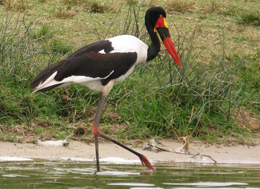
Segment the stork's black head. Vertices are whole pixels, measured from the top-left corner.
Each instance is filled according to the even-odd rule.
[[[145,21],[148,22],[146,21],[150,22],[146,24],[151,24],[154,28],[157,22],[158,18],[160,18],[161,14],[164,18],[166,18],[166,14],[165,10],[161,7],[152,7],[148,9],[145,16]]]
[[[168,52],[172,57],[178,65],[182,66],[180,59],[178,56],[172,41],[170,35],[168,27],[166,20],[166,14],[165,10],[161,7],[151,7],[151,8],[147,10],[145,17],[145,23],[148,31],[151,36],[153,35],[154,36],[153,32],[158,32]]]

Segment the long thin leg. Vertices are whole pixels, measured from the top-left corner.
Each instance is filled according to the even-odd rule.
[[[100,171],[99,158],[99,154],[98,139],[98,135],[96,134],[96,130],[98,130],[99,125],[103,110],[103,109],[106,99],[102,94],[103,93],[100,93],[98,103],[98,105],[94,121],[93,126],[93,131],[95,139],[95,147],[96,157],[97,171]]]
[[[148,169],[155,171],[148,159],[143,155],[122,144],[115,140],[111,138],[100,132],[99,127],[100,120],[102,115],[103,109],[104,103],[105,105],[106,97],[101,93],[100,92],[99,98],[97,110],[94,123],[93,124],[93,132],[95,136],[96,157],[97,165],[97,171],[100,171],[99,162],[98,143],[98,136],[99,136],[116,144],[127,150],[136,155],[139,157],[143,165],[145,165],[149,168]]]
[[[102,133],[100,133],[100,135],[102,138],[106,138],[105,139],[110,141],[118,145],[127,150],[136,155],[140,158],[142,164],[146,166],[147,166],[148,169],[155,171],[155,170],[152,166],[148,159],[147,160],[146,156],[143,155],[124,145],[113,139],[109,137]]]
[[[94,135],[95,141],[95,146],[96,160],[97,171],[99,172],[100,170],[99,157],[99,153],[98,140],[98,136],[96,135]]]

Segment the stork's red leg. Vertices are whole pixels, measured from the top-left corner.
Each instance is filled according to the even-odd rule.
[[[141,161],[142,165],[148,166],[146,167],[150,170],[156,171],[155,170],[152,166],[148,159],[143,155],[126,146],[111,138],[100,132],[100,130],[94,126],[94,123],[93,126],[93,132],[97,135],[95,136],[99,136],[114,143],[131,152],[139,157]]]
[[[93,123],[93,133],[95,136],[96,155],[97,166],[97,170],[100,171],[99,165],[99,161],[98,144],[98,137],[101,137],[114,143],[118,145],[136,155],[140,158],[142,165],[148,166],[146,167],[150,170],[151,170],[155,171],[148,159],[143,155],[126,146],[115,140],[109,137],[102,133],[99,129],[99,125],[102,114],[104,104],[105,104],[106,97],[101,94],[103,93],[100,93],[98,104],[97,112],[96,113],[95,120]]]
[[[114,143],[118,145],[127,150],[136,155],[140,158],[142,164],[146,166],[147,166],[148,169],[155,171],[155,170],[152,166],[148,159],[143,155],[126,146],[111,138],[102,133],[100,133],[100,137],[101,137]]]

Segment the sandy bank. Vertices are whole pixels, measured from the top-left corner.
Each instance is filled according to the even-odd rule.
[[[95,155],[94,144],[88,144],[76,141],[71,141],[67,147],[59,147],[41,146],[34,144],[25,144],[6,142],[0,142],[0,162],[12,158],[27,158],[32,159],[36,158],[51,159],[69,159],[94,161]],[[192,142],[190,145],[190,152],[193,154],[198,154],[210,156],[219,163],[227,163],[260,164],[260,145],[253,147],[242,146],[240,145],[232,147],[224,147],[208,146],[200,142]],[[211,159],[200,155],[193,157],[189,155],[178,154],[169,152],[162,152],[144,151],[141,147],[133,149],[147,156],[148,159],[153,163],[162,161],[185,162],[191,162],[214,163]],[[110,161],[112,157],[122,158],[117,160],[123,163],[132,162],[139,162],[138,157],[111,143],[103,143],[100,144],[100,157],[105,161]],[[162,140],[159,146],[171,150],[177,150],[181,148],[182,144],[176,141]]]

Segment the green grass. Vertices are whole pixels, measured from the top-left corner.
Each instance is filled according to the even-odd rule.
[[[64,19],[69,18],[73,18],[71,17],[75,16],[75,12],[69,9],[71,8],[69,7],[59,6],[61,7],[56,7],[53,12],[54,12],[54,16],[58,18]]]
[[[35,39],[39,39],[37,40],[41,39],[44,40],[52,38],[52,37],[54,33],[54,29],[48,25],[46,24],[43,25],[38,28],[34,30],[36,31],[32,31],[31,37]]]
[[[36,139],[71,138],[82,140],[92,140],[91,127],[99,93],[88,90],[85,86],[76,85],[43,93],[32,94],[29,85],[33,78],[45,67],[62,59],[78,48],[89,43],[112,36],[125,33],[134,35],[149,43],[149,39],[145,30],[143,17],[146,9],[152,4],[167,7],[168,12],[167,21],[171,31],[172,37],[184,66],[179,69],[162,47],[159,57],[148,63],[137,66],[134,73],[123,82],[115,86],[110,95],[108,101],[101,124],[104,132],[120,139],[143,139],[157,137],[178,138],[182,136],[188,136],[202,139],[209,142],[228,142],[235,137],[238,143],[251,143],[247,139],[255,135],[259,129],[260,95],[259,61],[260,57],[258,18],[255,11],[260,5],[255,1],[186,1],[182,0],[174,1],[100,1],[62,0],[48,1],[32,0],[29,7],[21,8],[16,4],[15,8],[6,8],[7,4],[0,5],[0,16],[3,21],[0,25],[0,127],[0,139],[21,142],[25,141],[29,142]]]
[[[240,15],[241,18],[240,23],[242,24],[249,25],[260,26],[260,14],[259,10],[258,12],[254,11],[256,12],[245,12]]]

